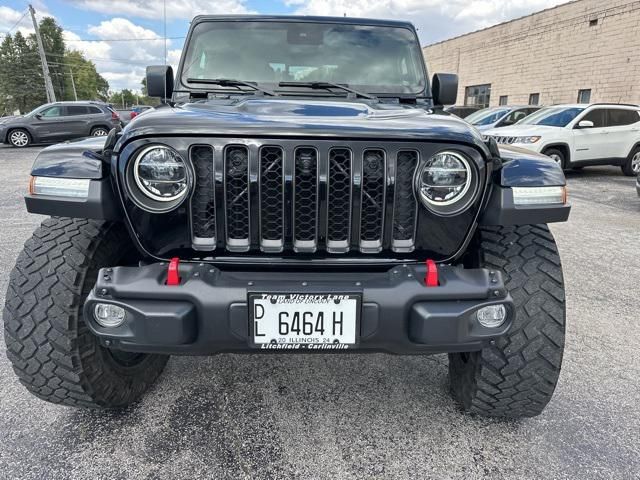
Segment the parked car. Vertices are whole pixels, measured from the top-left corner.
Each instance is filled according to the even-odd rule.
[[[409,22],[345,18],[260,16],[198,16],[192,21],[177,74],[168,66],[147,67],[148,95],[169,99],[164,107],[148,111],[106,139],[91,139],[43,149],[35,161],[26,206],[30,213],[52,215],[25,245],[9,281],[4,318],[8,355],[21,382],[39,398],[60,404],[93,408],[123,407],[137,400],[157,380],[170,355],[272,352],[384,352],[400,354],[448,353],[451,391],[464,410],[492,416],[520,417],[538,415],[550,400],[560,372],[565,330],[564,284],[559,256],[546,222],[566,221],[570,212],[562,169],[542,155],[506,147],[501,150],[466,122],[442,111],[442,106],[455,103],[459,84],[455,75],[437,73],[429,83],[416,30]]]
[[[499,144],[511,144],[548,155],[565,169],[576,168],[592,165],[613,165],[620,166],[624,174],[630,176],[637,175],[640,171],[640,109],[637,105],[603,104],[578,104],[547,107],[528,117],[511,127],[491,130],[484,133],[494,137]]]
[[[495,128],[507,127],[515,124],[540,109],[542,107],[534,106],[499,106],[497,107],[490,107],[476,112],[465,118],[467,122],[475,126],[478,130],[483,131],[489,130]]]
[[[111,129],[120,125],[120,120],[117,113],[104,103],[91,101],[80,102],[58,102],[42,105],[26,115],[14,117],[4,121],[0,121],[0,143],[6,143],[16,147],[26,147],[33,143],[50,143],[63,140],[92,136],[106,136]]]
[[[464,119],[469,116],[469,115],[482,109],[482,107],[472,106],[449,106],[444,109],[447,112],[457,116]]]

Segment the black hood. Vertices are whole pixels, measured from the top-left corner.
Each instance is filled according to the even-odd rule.
[[[238,101],[222,102],[218,100],[206,102],[185,104],[173,107],[163,106],[135,118],[124,131],[124,141],[141,136],[160,136],[165,135],[182,136],[289,137],[362,138],[420,140],[437,140],[442,142],[461,143],[474,145],[486,151],[481,134],[474,128],[457,117],[442,112],[434,113],[430,110],[409,105],[377,103],[354,100],[350,101],[332,100],[251,98]]]

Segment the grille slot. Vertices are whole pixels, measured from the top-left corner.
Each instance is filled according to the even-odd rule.
[[[267,146],[260,149],[260,215],[261,247],[264,251],[275,252],[282,251],[284,243],[284,187],[283,162],[284,154],[282,148],[278,147]]]
[[[257,252],[292,254],[323,252],[334,254],[373,254],[383,251],[409,253],[421,248],[417,237],[420,207],[414,193],[414,175],[421,157],[426,154],[421,145],[371,142],[354,142],[348,146],[328,140],[300,143],[293,140],[256,139],[252,141],[215,139],[211,143],[192,145],[189,152],[194,174],[194,190],[190,200],[192,248],[202,251]]]
[[[196,175],[194,191],[192,201],[192,213],[193,247],[197,250],[214,250],[216,243],[216,223],[215,200],[213,150],[211,146],[203,146],[197,145],[192,147],[191,152],[191,158]]]
[[[318,193],[318,154],[316,148],[302,147],[295,150],[294,199],[294,250],[301,252],[314,252],[317,247]]]
[[[393,224],[392,247],[395,251],[408,252],[413,251],[415,244],[415,233],[417,209],[417,203],[414,194],[413,181],[414,175],[418,162],[418,153],[415,151],[400,151],[397,156],[396,165],[396,182],[393,217]]]
[[[225,149],[224,161],[225,177],[225,202],[227,249],[231,251],[248,251],[250,247],[249,234],[249,181],[248,176],[249,152],[246,146],[230,146]]]
[[[379,149],[368,149],[363,152],[362,169],[362,188],[360,234],[360,250],[364,253],[372,253],[379,252],[382,248],[382,238],[384,219],[385,179],[386,165],[384,152]]]
[[[328,204],[327,227],[327,249],[334,253],[341,253],[349,250],[351,222],[352,188],[352,155],[350,150],[343,148],[334,148],[329,151],[328,180]]]

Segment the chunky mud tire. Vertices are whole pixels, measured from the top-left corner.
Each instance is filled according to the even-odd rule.
[[[95,408],[123,407],[139,399],[158,377],[166,364],[168,357],[159,355],[130,354],[107,349],[101,346],[85,324],[82,312],[84,299],[93,286],[100,268],[125,264],[136,260],[137,255],[122,224],[98,221],[62,218],[52,218],[44,221],[25,244],[10,277],[4,312],[5,338],[8,356],[19,379],[33,395],[50,402],[72,406]]]
[[[494,227],[481,229],[478,234],[477,248],[479,265],[502,271],[508,289],[516,305],[516,319],[508,334],[498,340],[495,345],[478,352],[449,354],[449,370],[452,394],[466,412],[489,416],[518,418],[535,416],[541,413],[552,397],[560,373],[565,337],[565,299],[561,263],[554,239],[546,225],[528,225],[515,227]]]

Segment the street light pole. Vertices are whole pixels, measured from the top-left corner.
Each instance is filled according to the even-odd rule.
[[[31,4],[29,5],[29,9],[34,27],[39,53],[41,60],[46,92],[49,103],[56,102],[56,98],[52,82],[40,33],[38,24],[35,17],[35,11]]]

